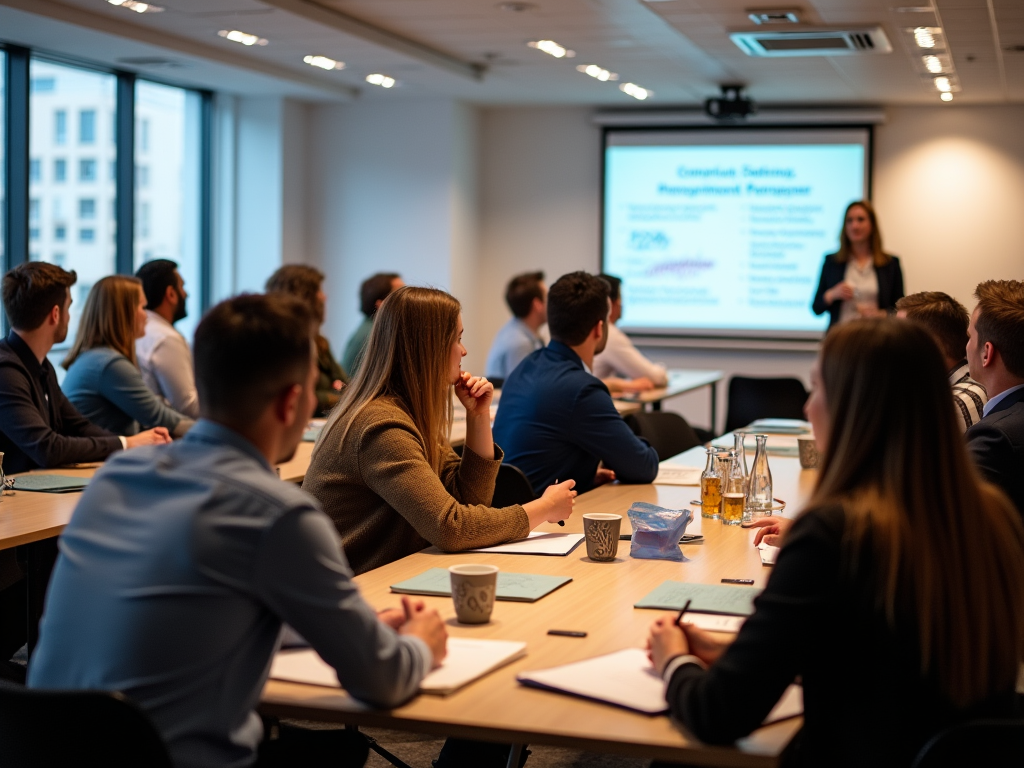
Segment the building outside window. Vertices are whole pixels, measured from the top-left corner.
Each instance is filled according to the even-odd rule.
[[[34,198],[29,200],[29,217],[30,221],[39,221],[40,205],[40,200]]]
[[[33,241],[38,241],[40,238],[40,229],[37,227],[29,227],[29,239]]]
[[[93,219],[96,215],[96,203],[95,199],[89,198],[83,198],[79,200],[79,218],[84,219]]]
[[[79,159],[79,181],[84,182],[93,182],[97,180],[96,163],[95,159]]]
[[[41,161],[37,158],[32,158],[29,163],[29,174],[30,182],[40,182],[42,177],[41,168]]]
[[[65,182],[67,178],[67,162],[64,158],[54,159],[54,176],[53,178],[54,182]]]
[[[61,109],[54,112],[54,144],[59,145],[65,145],[67,141],[67,114],[66,110]]]
[[[89,244],[95,242],[95,230],[91,228],[83,228],[79,230],[79,242]]]
[[[85,145],[90,144],[94,144],[96,140],[96,109],[86,109],[79,112],[79,143]]]
[[[58,242],[62,242],[66,240],[66,227],[63,225],[58,225],[54,227],[54,241]]]

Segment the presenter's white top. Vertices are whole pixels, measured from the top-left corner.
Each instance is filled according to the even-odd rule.
[[[147,319],[145,335],[136,341],[136,352],[138,364],[145,384],[156,394],[161,397],[175,410],[194,419],[199,417],[199,403],[190,348],[186,340],[173,326],[157,313],[146,309]]]
[[[844,279],[854,291],[854,299],[842,301],[839,320],[840,324],[859,317],[858,305],[869,305],[877,310],[879,289],[876,270],[872,261],[868,261],[864,269],[857,267],[854,259],[850,259],[847,263]]]
[[[667,374],[664,366],[651,361],[640,352],[625,333],[614,324],[610,324],[607,344],[604,351],[594,357],[594,374],[599,378],[604,379],[614,376],[631,379],[647,377],[658,387],[666,386],[668,382]]]

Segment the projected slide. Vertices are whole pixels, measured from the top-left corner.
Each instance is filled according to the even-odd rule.
[[[819,334],[827,327],[827,316],[815,317],[810,308],[824,254],[836,251],[843,210],[850,202],[865,197],[867,131],[848,131],[815,141],[811,131],[798,131],[782,137],[770,132],[744,131],[743,138],[723,132],[696,136],[698,143],[651,145],[619,145],[610,136],[605,157],[604,269],[625,281],[625,314],[619,325],[629,330],[743,336],[811,337]],[[623,142],[644,141],[643,136],[624,135]]]

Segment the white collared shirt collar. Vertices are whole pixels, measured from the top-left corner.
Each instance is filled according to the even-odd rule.
[[[1013,393],[1024,388],[1024,383],[1010,388],[990,398],[983,408],[983,417],[987,417],[998,403]]]

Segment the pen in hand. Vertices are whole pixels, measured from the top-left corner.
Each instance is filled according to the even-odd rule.
[[[692,599],[688,599],[681,609],[676,619],[675,624],[681,628],[684,615],[687,611],[692,603]]]

